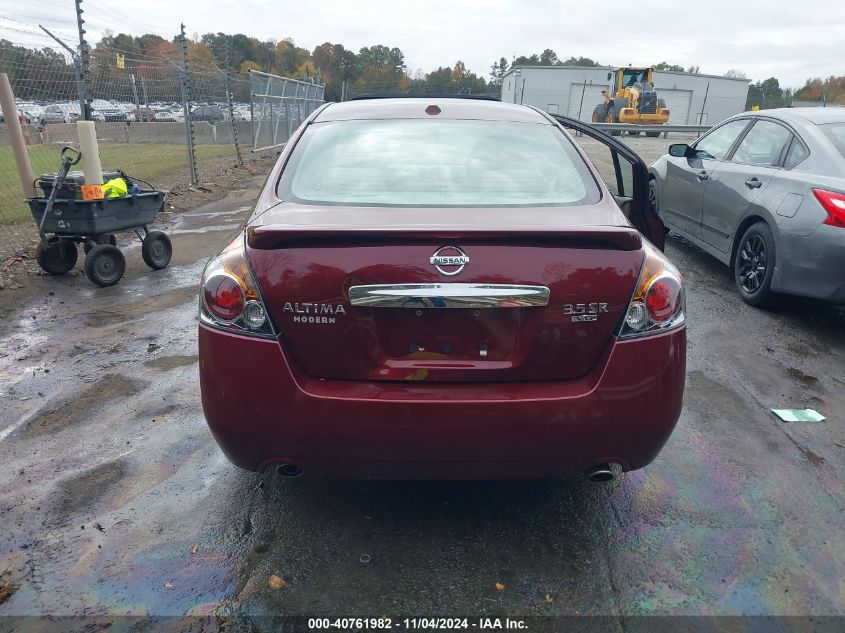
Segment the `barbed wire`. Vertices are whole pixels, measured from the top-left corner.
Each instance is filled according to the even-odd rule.
[[[189,180],[189,161],[182,86],[185,71],[178,42],[170,56],[155,48],[130,50],[125,46],[104,45],[92,45],[90,62],[91,113],[96,125],[104,171],[122,169],[132,176],[166,187]],[[0,50],[0,71],[8,74],[25,126],[29,156],[36,174],[56,171],[59,165],[59,151],[63,145],[77,143],[76,121],[80,118],[79,88],[73,55],[62,48],[43,31],[20,15],[8,19],[0,14],[0,38],[6,40]],[[200,174],[217,163],[236,164],[235,138],[249,138],[249,81],[233,76],[230,85],[235,104],[230,111],[225,69],[213,60],[198,60],[187,69],[192,92],[188,107],[194,130],[194,153]],[[0,172],[0,205],[11,219],[27,217],[14,169]],[[78,45],[76,35],[48,27],[74,51]],[[113,23],[107,10],[100,18],[90,20],[96,28]],[[0,137],[0,155],[10,151],[7,137]],[[90,7],[85,16],[87,29],[92,11]],[[163,41],[173,44],[171,35]]]

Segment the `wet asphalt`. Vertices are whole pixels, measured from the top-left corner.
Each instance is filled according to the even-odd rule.
[[[222,200],[187,213],[166,225],[174,243],[174,263],[162,272],[145,269],[138,245],[127,245],[128,274],[115,288],[97,289],[82,276],[33,278],[41,291],[0,326],[0,581],[15,590],[0,606],[0,615],[46,614],[63,615],[434,615],[506,613],[516,615],[596,614],[622,617],[640,614],[692,614],[845,615],[845,308],[805,299],[785,298],[775,310],[764,311],[744,305],[735,294],[731,272],[686,242],[670,237],[666,251],[687,279],[689,335],[687,390],[682,420],[654,464],[603,485],[578,480],[494,482],[377,482],[286,479],[274,473],[261,476],[236,469],[222,456],[205,425],[199,401],[196,335],[196,286],[205,259],[225,242],[247,212],[261,180],[254,180]],[[821,423],[780,423],[769,407],[814,408],[828,417]],[[660,139],[631,139],[642,153],[666,151]],[[284,580],[280,589],[268,586],[273,574]]]

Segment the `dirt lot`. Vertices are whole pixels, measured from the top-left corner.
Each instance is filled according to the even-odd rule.
[[[221,615],[322,614],[370,616],[412,614],[604,615],[610,630],[631,630],[630,616],[649,614],[724,615],[845,615],[845,426],[845,310],[808,300],[786,300],[776,311],[761,311],[743,304],[735,293],[730,271],[683,241],[670,238],[667,251],[688,282],[689,348],[686,404],[676,432],[653,465],[601,486],[573,480],[533,482],[417,483],[293,480],[242,472],[226,462],[206,428],[198,399],[195,290],[205,258],[223,244],[247,212],[263,176],[258,173],[212,191],[218,199],[165,221],[176,253],[170,268],[154,273],[143,266],[137,246],[127,247],[128,274],[118,286],[98,290],[82,276],[26,278],[26,291],[0,293],[0,512],[0,615]],[[823,423],[780,423],[768,412],[771,407],[814,407],[829,417]],[[630,139],[649,163],[672,139]]]
[[[233,189],[242,189],[256,176],[260,184],[274,161],[274,156],[251,158],[246,161],[244,167],[235,167],[230,159],[214,164],[204,165],[203,182],[194,186],[177,178],[162,177],[155,185],[167,192],[165,211],[158,217],[160,228],[165,227],[186,210],[220,198]],[[39,238],[34,222],[26,221],[13,224],[0,224],[0,298],[0,320],[29,298],[37,295],[44,290],[34,280],[43,274],[34,259]],[[81,256],[76,270],[72,271],[70,276],[81,275],[83,260]],[[133,239],[132,232],[118,236],[124,243]]]

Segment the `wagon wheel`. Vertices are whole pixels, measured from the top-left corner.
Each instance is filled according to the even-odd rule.
[[[39,244],[36,254],[36,261],[42,269],[49,274],[54,275],[58,275],[67,273],[76,265],[78,254],[75,243],[65,240],[57,240],[49,243],[45,246],[43,243]]]
[[[142,257],[145,263],[152,269],[157,270],[165,268],[170,262],[172,255],[172,245],[170,240],[165,233],[158,231],[152,231],[147,234],[142,243]]]
[[[109,244],[113,246],[117,246],[116,237],[114,234],[102,234],[100,235],[94,236],[93,241],[97,244]],[[83,242],[83,249],[86,255],[89,253],[92,247],[89,241]]]
[[[125,271],[125,259],[119,248],[110,244],[99,244],[91,249],[86,258],[84,267],[86,275],[92,282],[102,287],[114,285],[121,279]]]

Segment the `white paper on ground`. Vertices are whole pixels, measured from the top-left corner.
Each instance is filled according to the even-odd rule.
[[[817,422],[824,421],[826,417],[812,409],[771,409],[772,413],[783,421],[786,422]]]

